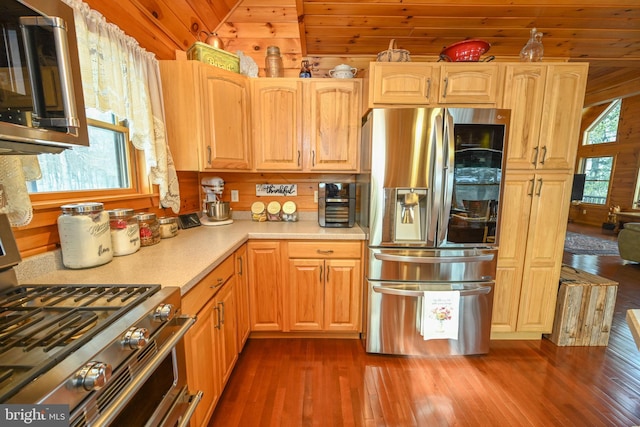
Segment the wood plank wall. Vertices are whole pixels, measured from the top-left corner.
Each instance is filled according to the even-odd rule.
[[[614,171],[610,186],[610,203],[604,206],[585,204],[578,207],[572,207],[571,218],[574,222],[598,226],[607,220],[610,207],[618,205],[624,211],[632,211],[632,206],[636,182],[640,165],[640,123],[638,119],[640,115],[640,95],[623,99],[618,130],[618,139],[615,143],[584,146],[580,145],[578,149],[576,171],[581,158],[601,156],[614,156]],[[585,130],[599,115],[607,105],[599,105],[585,110],[581,126],[581,136]],[[586,210],[586,214],[581,213]]]

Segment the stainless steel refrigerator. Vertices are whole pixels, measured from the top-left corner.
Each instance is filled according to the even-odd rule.
[[[452,108],[400,108],[396,109],[372,109],[363,123],[364,146],[371,151],[363,157],[371,159],[371,174],[366,176],[363,191],[366,204],[361,210],[360,223],[368,232],[369,259],[367,271],[367,313],[364,333],[367,351],[377,353],[425,355],[430,354],[482,354],[488,352],[497,253],[502,174],[510,114],[508,110]],[[447,309],[455,319],[455,327],[440,339],[426,327],[432,319],[431,305],[437,304],[438,296],[456,298]]]

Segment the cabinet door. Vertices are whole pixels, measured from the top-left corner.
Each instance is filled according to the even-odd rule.
[[[503,186],[502,207],[499,219],[498,241],[499,247],[492,317],[492,332],[516,332],[517,322],[525,255],[530,218],[530,210],[532,202],[535,179],[534,173],[514,173],[508,171],[505,175]]]
[[[251,241],[248,243],[249,279],[250,291],[249,295],[251,327],[251,331],[281,331],[283,327],[282,306],[282,292],[281,285],[283,281],[281,251],[280,242],[274,241]]]
[[[308,110],[305,122],[305,139],[307,148],[303,161],[306,170],[315,171],[357,171],[359,162],[358,155],[360,125],[361,81],[351,79],[344,81],[337,79],[327,79],[323,81],[309,81],[306,87],[307,91],[304,98],[308,100]]]
[[[498,95],[501,85],[499,80],[500,74],[500,69],[498,64],[477,64],[479,63],[467,64],[456,63],[442,65],[440,80],[440,89],[438,95],[438,102],[442,104],[448,104],[452,103],[461,104],[496,104],[498,99]]]
[[[583,107],[588,64],[558,64],[548,66],[547,81],[542,116],[540,135],[540,151],[539,168],[546,169],[559,169],[570,170],[574,168],[578,144],[580,137],[579,133]]]
[[[235,252],[236,270],[236,301],[237,323],[237,340],[238,352],[242,351],[250,332],[249,297],[249,284],[248,269],[247,246],[243,245]]]
[[[196,426],[206,425],[213,412],[221,393],[219,365],[216,361],[217,335],[214,331],[218,318],[217,303],[213,297],[198,314],[197,321],[185,335],[185,347],[187,371],[187,381],[191,390],[199,390],[203,392],[202,399],[198,405],[192,418],[191,425]]]
[[[324,312],[325,330],[332,331],[359,331],[361,322],[360,305],[361,307],[361,290],[363,286],[361,270],[361,264],[359,260],[325,260]]]
[[[298,79],[252,79],[252,101],[253,141],[255,164],[256,170],[302,170],[302,120],[303,116],[302,105],[302,81]]]
[[[370,89],[372,108],[378,104],[393,104],[426,105],[434,103],[437,98],[439,67],[423,63],[376,63],[371,65]]]
[[[540,123],[542,115],[542,109],[545,91],[545,85],[547,69],[547,65],[533,64],[531,65],[507,65],[505,72],[505,83],[503,107],[511,110],[511,116],[506,154],[506,169],[532,170],[536,168],[539,152]]]
[[[203,82],[205,121],[205,142],[203,170],[215,169],[230,170],[245,170],[250,169],[250,119],[248,84],[244,76],[220,70],[202,63],[201,69]]]
[[[220,373],[221,389],[223,389],[234,367],[238,357],[237,336],[236,311],[235,288],[235,279],[231,278],[216,296],[216,301],[219,319],[216,326],[220,337],[218,341],[218,358],[220,366]]]
[[[289,330],[296,331],[316,331],[323,330],[324,288],[324,277],[326,273],[323,260],[305,259],[289,259],[289,282],[287,290],[287,304],[288,310],[287,314]]]
[[[572,181],[572,173],[541,173],[535,175],[535,187],[533,195],[521,293],[518,321],[518,330],[525,332],[537,332],[548,333],[552,331],[562,260],[564,240],[566,231]]]

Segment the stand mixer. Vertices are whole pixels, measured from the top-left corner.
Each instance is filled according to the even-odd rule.
[[[203,203],[203,215],[201,222],[206,225],[224,225],[232,222],[230,209],[228,202],[224,202],[220,199],[224,190],[224,180],[219,177],[206,177],[201,179],[201,185],[205,195]]]

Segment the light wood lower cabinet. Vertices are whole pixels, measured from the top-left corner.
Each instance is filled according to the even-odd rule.
[[[554,312],[562,260],[562,255],[572,180],[572,174],[567,172],[542,172],[537,174],[520,171],[506,172],[504,184],[503,206],[501,213],[499,236],[499,250],[492,322],[492,332],[550,333],[552,329]]]
[[[187,379],[190,389],[194,391],[203,391],[203,396],[192,418],[191,427],[206,425],[211,415],[237,360],[238,355],[236,314],[234,256],[230,256],[183,297],[182,304],[182,312],[190,314],[197,314],[197,320],[185,337],[185,346],[187,370]]]
[[[252,332],[299,332],[358,333],[361,328],[361,300],[363,283],[362,260],[362,241],[261,241],[248,242],[251,325]]]
[[[250,288],[249,295],[251,331],[283,331],[282,305],[282,296],[283,276],[280,241],[258,241],[248,241],[249,280]]]
[[[249,294],[249,286],[247,245],[245,244],[235,251],[236,273],[236,294],[237,328],[237,339],[239,352],[241,352],[248,338],[250,331]]]
[[[289,261],[288,282],[285,290],[287,329],[291,331],[313,331],[356,332],[360,331],[362,278],[361,259],[361,242],[288,242]]]

